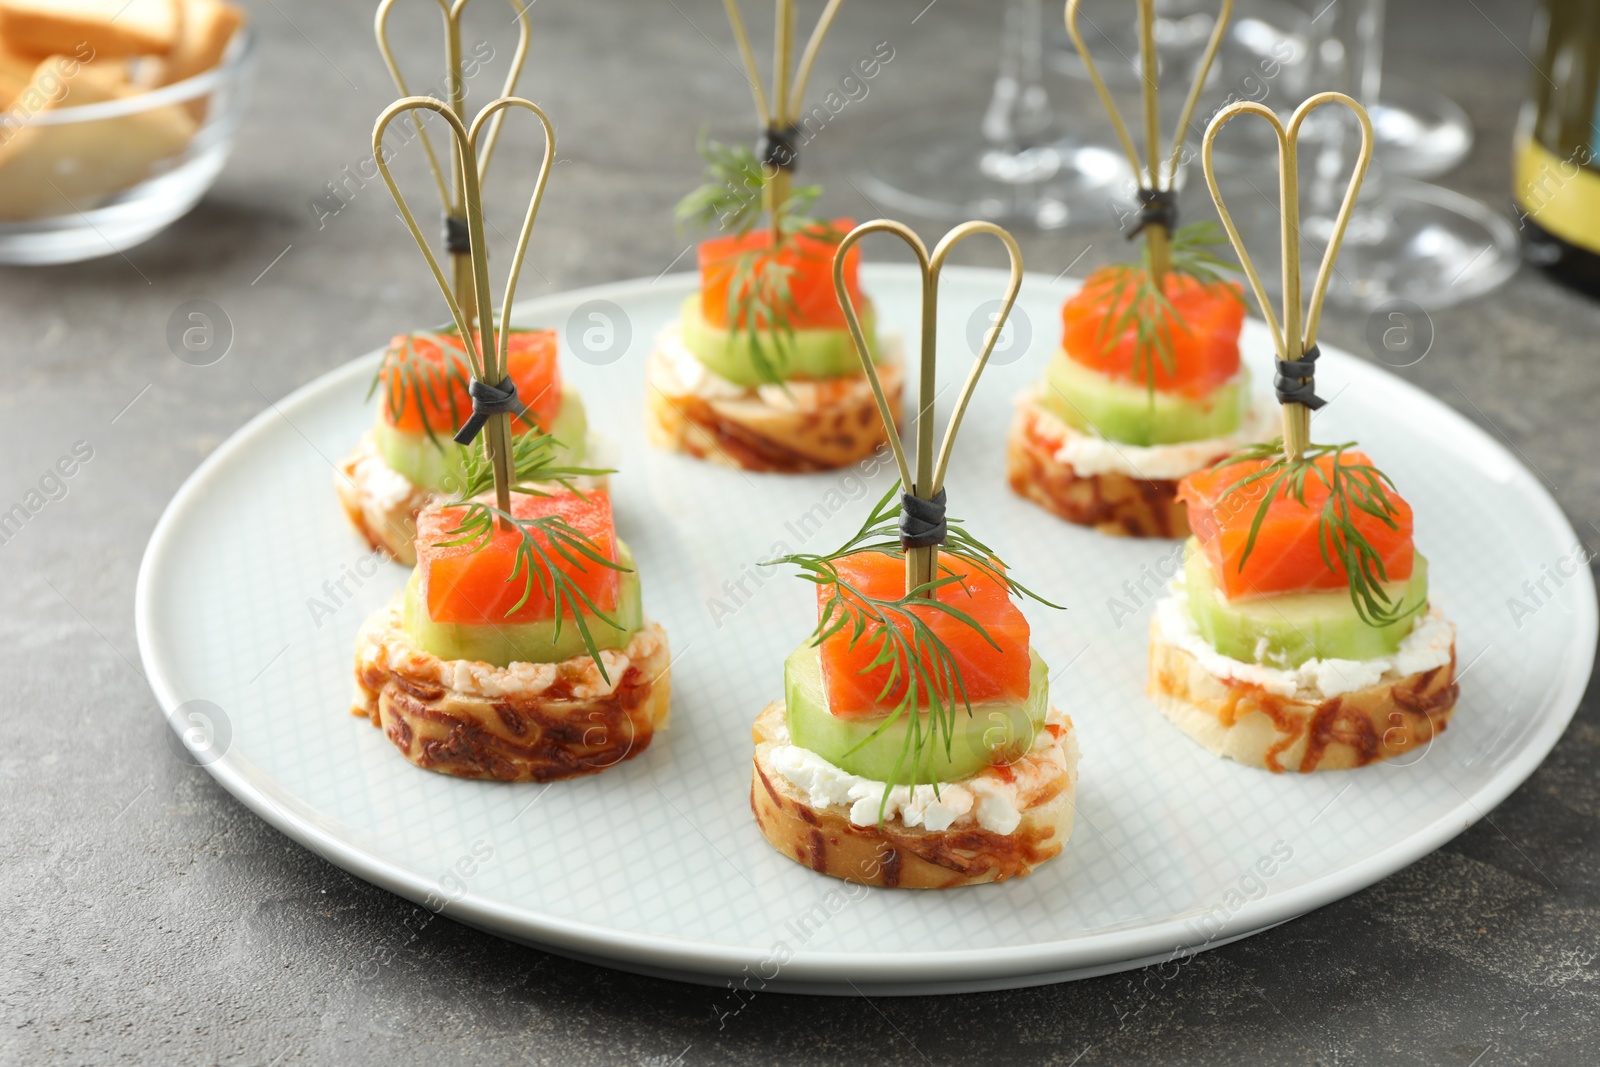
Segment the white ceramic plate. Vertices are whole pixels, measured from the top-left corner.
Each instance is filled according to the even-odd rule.
[[[1169,725],[1143,695],[1151,571],[1174,559],[1175,543],[1109,539],[1062,523],[1013,495],[1003,482],[1003,443],[1014,394],[1038,375],[1057,338],[1059,304],[1073,285],[1029,277],[1017,321],[967,416],[949,482],[950,505],[1031,584],[1070,610],[1029,609],[1036,646],[1053,668],[1052,698],[1076,719],[1082,746],[1078,823],[1063,855],[1024,880],[934,894],[861,888],[824,878],[773,851],[760,836],[748,809],[751,719],[781,691],[781,663],[815,619],[809,585],[759,564],[775,552],[840,543],[892,480],[891,469],[797,477],[745,475],[650,450],[641,433],[642,363],[653,336],[695,284],[687,274],[563,294],[519,306],[514,322],[562,328],[566,374],[583,390],[592,422],[618,446],[615,514],[641,566],[647,613],[666,624],[674,651],[672,727],[643,755],[595,777],[544,786],[455,781],[408,765],[377,729],[350,715],[352,638],[363,617],[403,585],[405,570],[372,561],[333,496],[333,466],[373,417],[364,397],[377,354],[340,367],[264,411],[209,457],[177,494],[151,538],[136,593],[138,637],[153,689],[172,720],[210,735],[207,769],[236,797],[294,839],[359,876],[495,934],[626,969],[757,989],[895,993],[1025,986],[1136,966],[1261,930],[1363,888],[1458,835],[1526,778],[1563,733],[1589,677],[1597,633],[1593,584],[1571,527],[1535,476],[1472,423],[1382,369],[1331,349],[1319,367],[1319,390],[1333,401],[1316,419],[1317,440],[1361,439],[1412,502],[1437,601],[1458,624],[1463,696],[1449,730],[1429,748],[1398,763],[1311,776],[1273,775],[1212,757]],[[949,270],[940,306],[946,382],[965,374],[979,306],[998,297],[1004,280],[992,270]],[[885,326],[915,339],[917,282],[909,269],[870,266],[864,275]],[[1266,330],[1252,320],[1244,341],[1258,384],[1269,380]]]

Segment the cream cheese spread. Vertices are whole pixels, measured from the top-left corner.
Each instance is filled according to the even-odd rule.
[[[883,819],[899,818],[907,825],[937,832],[973,823],[985,830],[1006,835],[1016,830],[1032,796],[1064,772],[1075,782],[1078,757],[1077,743],[1070,719],[1052,707],[1045,721],[1060,730],[1060,744],[1049,729],[1040,730],[1029,753],[1002,769],[988,768],[961,782],[940,784],[936,794],[933,785],[894,786],[884,804],[885,783],[846,772],[813,751],[789,743],[787,729],[782,730],[767,757],[773,769],[803,793],[813,807],[847,807],[851,824],[868,827],[878,823],[881,804]]]
[[[1186,592],[1180,581],[1172,584],[1172,594],[1156,603],[1155,617],[1162,641],[1193,656],[1203,669],[1215,677],[1250,684],[1275,695],[1306,700],[1320,700],[1379,685],[1385,678],[1396,679],[1447,665],[1451,659],[1456,629],[1435,606],[1418,618],[1415,626],[1392,655],[1365,660],[1311,659],[1294,668],[1279,668],[1257,663],[1247,663],[1222,655],[1200,634],[1190,614]]]

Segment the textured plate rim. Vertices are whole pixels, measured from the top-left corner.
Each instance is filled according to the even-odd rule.
[[[1198,946],[1186,921],[1176,919],[1025,946],[916,952],[795,952],[781,968],[784,982],[907,986],[909,974],[923,974],[930,985],[997,980],[1087,970],[1171,952],[1181,955],[1268,928],[1359,891],[1436,850],[1475,823],[1525,781],[1552,750],[1577,710],[1593,669],[1600,619],[1592,574],[1584,568],[1564,679],[1517,756],[1446,813],[1381,851],[1293,889],[1244,904],[1217,937]],[[653,970],[728,976],[765,963],[762,951],[714,945],[668,935],[624,931],[523,909],[470,893],[444,907],[443,914],[517,940],[610,961],[625,970],[631,962]],[[173,538],[188,510],[202,502],[214,474],[277,420],[312,397],[370,368],[379,353],[371,352],[324,373],[259,412],[208,456],[184,482],[158,519],[142,558],[135,591],[135,624],[141,659],[164,718],[180,704],[164,662],[164,640],[154,625],[154,600]],[[288,811],[251,780],[242,758],[231,750],[204,767],[230,794],[280,831],[338,867],[421,905],[431,897],[433,880],[371,853]],[[1576,532],[1560,507],[1519,458],[1449,405],[1389,372],[1336,349],[1329,349],[1352,379],[1378,380],[1450,425],[1473,452],[1493,454],[1535,493],[1536,521],[1575,540]],[[694,285],[695,273],[679,273],[652,279],[640,278],[565,291],[518,303],[514,318],[595,298],[621,302],[648,292],[652,297]],[[1000,282],[1004,275],[989,268],[951,267],[946,277]],[[888,281],[912,268],[874,264],[863,269]],[[1061,283],[1030,273],[1026,282],[1048,287]]]

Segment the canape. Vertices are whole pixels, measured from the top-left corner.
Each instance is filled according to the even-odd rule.
[[[680,318],[663,329],[647,362],[646,427],[652,445],[724,466],[761,472],[802,473],[845,467],[872,456],[884,443],[885,432],[834,293],[831,273],[839,241],[853,226],[849,219],[824,220],[809,216],[821,188],[790,186],[805,131],[799,122],[812,63],[841,4],[834,0],[823,9],[797,64],[792,63],[794,4],[778,0],[771,93],[764,88],[737,2],[725,5],[754,94],[761,136],[755,147],[723,145],[702,137],[698,148],[706,163],[703,184],[683,198],[676,211],[678,222],[717,228],[719,235],[698,244],[700,289],[684,301]],[[870,305],[861,298],[853,254],[842,263],[847,290],[863,309],[860,326],[894,419],[898,420],[904,378],[897,339],[879,336]]]
[[[1273,772],[1346,769],[1389,758],[1427,744],[1448,724],[1457,699],[1454,627],[1429,600],[1427,560],[1414,549],[1412,509],[1363,452],[1316,448],[1297,494],[1279,460],[1263,450],[1189,477],[1179,487],[1195,533],[1187,545],[1184,571],[1157,606],[1151,624],[1149,692],[1170,721],[1214,753]]]
[[[417,560],[413,545],[417,514],[430,503],[446,498],[461,489],[464,458],[473,446],[457,444],[451,437],[473,408],[469,390],[472,372],[459,332],[446,330],[395,336],[384,355],[371,389],[380,398],[373,426],[341,463],[333,483],[348,517],[372,547],[407,565]],[[556,330],[510,330],[508,334],[508,372],[526,412],[513,420],[514,433],[538,429],[555,438],[558,463],[581,462],[587,449],[587,419],[579,392],[562,382]]]
[[[1139,262],[1102,267],[1064,304],[1062,341],[1042,381],[1021,394],[1007,444],[1009,483],[1016,492],[1064,519],[1108,534],[1182,539],[1190,532],[1176,494],[1179,479],[1270,433],[1271,407],[1255,403],[1237,344],[1245,313],[1241,291],[1218,272],[1230,266],[1212,251],[1225,240],[1214,223],[1178,227],[1176,184],[1183,147],[1196,104],[1226,30],[1232,2],[1224,0],[1198,63],[1165,158],[1159,143],[1160,91],[1155,77],[1143,79],[1144,131],[1143,159],[1078,27],[1079,0],[1067,0],[1065,23],[1136,179],[1139,209],[1129,214],[1128,238],[1144,236]],[[1140,59],[1148,71],[1156,67],[1155,11],[1150,3],[1139,4]]]
[[[410,94],[389,40],[388,26],[393,0],[382,0],[373,24],[378,46],[401,97],[379,117],[372,135],[373,160],[449,306],[452,321],[445,329],[396,336],[384,354],[369,393],[379,394],[375,423],[336,470],[335,487],[348,518],[371,546],[403,564],[415,563],[415,519],[423,507],[461,494],[463,466],[486,419],[492,423],[483,448],[509,450],[514,435],[537,430],[554,438],[556,463],[582,462],[588,445],[585,413],[579,394],[562,383],[555,330],[518,328],[508,321],[518,278],[554,159],[555,129],[540,107],[511,94],[521,72],[531,30],[526,9],[517,11],[519,42],[500,96],[471,118],[459,93],[430,103]],[[509,110],[529,111],[542,127],[545,149],[502,294],[503,315],[496,312],[489,285],[480,188]],[[443,214],[443,248],[449,268],[442,267],[387,166],[392,153],[381,142],[390,120],[406,111],[423,146]],[[450,47],[443,82],[460,87],[466,80],[460,48]],[[424,117],[444,120],[447,145],[437,151]],[[445,36],[456,41],[463,4],[445,13]]]
[[[1254,398],[1237,343],[1246,311],[1239,288],[1188,256],[1208,234],[1206,227],[1187,227],[1173,241],[1175,255],[1157,296],[1147,266],[1120,265],[1101,268],[1064,304],[1062,342],[1041,381],[1020,394],[1008,444],[1008,478],[1013,490],[1062,518],[1109,534],[1177,538],[1188,533],[1183,506],[1175,499],[1178,481],[1242,446],[1270,434],[1277,415],[1271,403]]]
[[[553,336],[534,333],[515,343],[491,304],[475,133],[503,108],[523,108],[539,118],[546,136],[544,160],[510,267],[504,300],[508,308],[553,159],[554,129],[540,108],[520,98],[502,97],[485,106],[468,128],[445,104],[429,97],[406,97],[384,110],[373,130],[374,159],[453,313],[456,343],[440,337],[431,358],[411,341],[378,381],[386,390],[378,440],[411,432],[417,466],[435,463],[434,416],[448,417],[457,451],[444,451],[436,469],[449,497],[425,504],[415,518],[415,569],[406,588],[365,622],[355,642],[356,714],[369,718],[414,765],[452,776],[510,781],[546,781],[594,773],[644,752],[670,715],[670,657],[664,631],[646,620],[631,553],[616,535],[604,471],[572,465],[573,440],[581,440],[581,407],[561,395]],[[447,281],[390,172],[381,138],[394,118],[421,109],[440,113],[452,132],[468,240],[460,296]],[[556,427],[564,415],[577,419],[572,441],[538,428],[541,417]],[[408,404],[417,417],[417,430],[403,424]],[[515,435],[517,418],[525,418],[535,427]],[[471,378],[459,394],[456,374]]]
[[[885,442],[873,395],[854,354],[852,341],[833,295],[830,273],[833,249],[852,223],[844,219],[784,234],[775,245],[771,229],[709,239],[698,246],[702,288],[684,302],[680,317],[662,330],[647,363],[647,428],[652,444],[718,464],[756,471],[802,473],[848,466],[873,454]],[[886,391],[898,411],[904,376],[898,343],[891,338],[880,340],[868,302],[862,321]],[[860,298],[855,255],[845,264],[849,286]]]
[[[785,661],[784,698],[769,705],[755,721],[751,806],[761,831],[775,849],[820,873],[867,884],[906,888],[944,888],[1021,877],[1060,852],[1073,825],[1078,751],[1072,719],[1049,705],[1048,669],[1029,643],[1029,627],[995,561],[939,553],[937,602],[950,610],[916,606],[907,595],[905,555],[890,548],[844,554],[823,564],[832,580],[818,584],[819,638],[806,639]],[[899,648],[916,633],[936,648],[915,666]],[[918,670],[947,680],[918,688],[913,708],[906,674]],[[887,635],[878,615],[891,615],[896,635]]]
[[[496,511],[491,496],[425,506],[417,519],[417,565],[404,591],[366,621],[356,640],[357,699],[352,711],[380,727],[406,758],[419,767],[460,777],[520,781],[543,781],[593,773],[640,754],[669,720],[670,659],[665,632],[643,615],[640,581],[627,545],[616,536],[609,495],[602,487],[581,492],[549,484],[537,492],[518,492],[508,515]]]
[[[887,433],[901,479],[878,503],[859,531],[836,552],[784,556],[816,589],[817,625],[784,664],[784,695],[755,719],[750,805],[762,834],[777,851],[819,873],[858,883],[901,888],[946,888],[1023,877],[1060,852],[1073,827],[1078,751],[1072,719],[1050,706],[1048,669],[1030,643],[1030,625],[1013,598],[1042,600],[1011,577],[1005,564],[945,511],[944,476],[960,421],[1000,331],[991,330],[957,402],[935,465],[932,424],[936,339],[927,325],[922,341],[916,477],[896,432]],[[894,233],[911,246],[924,266],[923,301],[929,307],[942,263],[951,248],[974,232],[999,236],[1011,255],[1012,275],[997,326],[1008,316],[1022,281],[1021,254],[1011,236],[991,223],[968,223],[949,234],[930,256],[918,237],[901,224],[882,220],[858,227],[842,241],[834,273],[836,293],[854,336],[863,337],[843,258],[868,233]],[[885,430],[893,423],[882,384],[864,343],[857,348]]]
[[[1266,106],[1244,101],[1220,110],[1205,133],[1201,155],[1209,188],[1278,351],[1274,385],[1282,414],[1282,439],[1243,449],[1209,470],[1187,477],[1178,488],[1194,534],[1172,596],[1158,603],[1151,625],[1149,692],[1169,719],[1212,752],[1267,770],[1309,772],[1358,767],[1427,746],[1449,722],[1457,700],[1455,628],[1430,601],[1427,563],[1414,546],[1412,510],[1391,480],[1354,443],[1316,444],[1310,440],[1311,415],[1327,403],[1316,394],[1317,328],[1330,274],[1372,153],[1373,131],[1365,109],[1344,94],[1322,92],[1301,103],[1286,125]],[[1282,327],[1226,206],[1212,166],[1213,142],[1222,126],[1244,112],[1263,117],[1277,134],[1284,205]],[[1312,110],[1333,102],[1350,108],[1361,130],[1361,149],[1308,300],[1302,305],[1296,142],[1301,125]]]

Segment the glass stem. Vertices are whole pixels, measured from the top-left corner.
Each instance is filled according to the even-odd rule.
[[[982,135],[993,145],[1015,151],[1029,147],[1031,142],[1050,128],[1052,116],[1043,76],[1043,51],[1045,35],[1043,0],[1006,0],[1002,24],[999,71],[982,122]]]
[[[1387,0],[1336,0],[1334,38],[1337,45],[1337,65],[1329,81],[1370,111],[1378,105],[1382,78],[1383,31]],[[1337,115],[1331,106],[1318,114],[1324,132],[1321,152],[1317,155],[1308,209],[1312,217],[1329,221],[1337,212],[1358,144],[1358,133],[1347,115]],[[1384,182],[1378,159],[1371,161],[1345,240],[1357,243],[1383,228],[1372,207],[1380,198]]]

